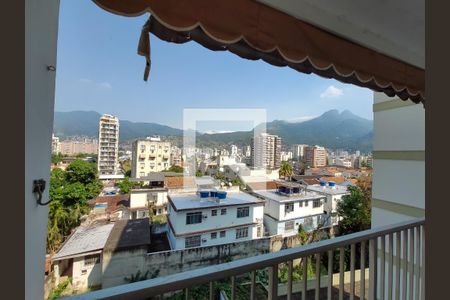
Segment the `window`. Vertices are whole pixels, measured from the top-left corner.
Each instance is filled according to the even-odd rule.
[[[145,168],[145,163],[140,163],[140,168],[143,169]]]
[[[287,221],[289,222],[285,222],[285,231],[290,231],[294,230],[294,228],[295,222],[293,221]]]
[[[201,237],[199,234],[198,236],[194,236],[188,237],[185,238],[185,248],[199,247],[201,244]]]
[[[303,207],[303,202],[301,200],[299,203],[299,207]]]
[[[248,217],[249,215],[249,207],[241,207],[237,208],[237,218]]]
[[[262,237],[262,226],[257,226],[257,237]]]
[[[193,213],[187,213],[186,216],[186,224],[194,224],[201,223],[202,219],[202,213],[200,212],[195,212]]]
[[[211,213],[212,216],[217,216],[217,210],[212,210]]]
[[[217,232],[212,232],[211,235],[211,239],[216,239],[217,237]]]
[[[225,208],[223,209],[221,209],[221,215],[226,215],[227,211],[227,209]]]
[[[289,213],[293,211],[294,211],[294,203],[288,203],[286,204],[285,205],[285,214]]]
[[[308,202],[310,201],[305,201],[305,207],[308,207]]]
[[[236,229],[236,239],[238,239],[248,237],[248,227],[244,227],[246,228],[242,228]]]
[[[100,263],[100,255],[89,255],[84,257],[84,266],[91,266],[95,264]]]
[[[319,200],[314,200],[313,203],[313,208],[316,208],[321,206],[321,201]]]
[[[145,172],[140,172],[140,176],[142,177],[145,176]]]
[[[226,231],[220,231],[220,238],[224,238],[226,235]]]

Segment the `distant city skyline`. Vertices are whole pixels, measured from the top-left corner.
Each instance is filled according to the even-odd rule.
[[[182,129],[183,108],[260,108],[267,109],[267,120],[303,121],[318,116],[331,109],[350,110],[355,114],[368,119],[373,119],[372,104],[373,93],[369,90],[312,75],[303,74],[288,68],[275,67],[261,61],[252,61],[241,58],[229,52],[215,52],[207,49],[194,42],[181,45],[163,42],[151,34],[151,49],[152,67],[148,83],[142,81],[145,59],[136,53],[137,44],[141,28],[149,15],[130,18],[113,15],[102,10],[93,3],[85,1],[62,1],[59,29],[55,111],[91,110],[115,115],[122,120],[156,123]],[[225,131],[248,130],[249,124],[210,124],[202,131]]]

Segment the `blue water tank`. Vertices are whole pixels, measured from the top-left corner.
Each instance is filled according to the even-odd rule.
[[[320,186],[326,186],[326,182],[322,180],[320,180]]]
[[[214,197],[213,198],[217,197],[217,191],[210,191],[210,197]]]
[[[337,184],[335,182],[331,181],[328,183],[330,187],[333,187]]]
[[[227,194],[227,192],[225,191],[217,191],[217,195],[218,199],[225,199]]]
[[[208,192],[210,191],[200,191],[199,194],[200,194],[200,198],[208,198],[210,193]]]

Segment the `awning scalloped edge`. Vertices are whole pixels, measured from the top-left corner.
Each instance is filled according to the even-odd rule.
[[[424,87],[424,70],[409,65],[358,45],[350,45],[345,41],[338,41],[337,46],[353,47],[369,59],[373,57],[383,60],[387,69],[394,65],[400,77],[407,81],[412,77],[422,88],[414,88],[405,84],[384,78],[378,74],[373,74],[352,68],[352,59],[348,57],[346,65],[337,63],[323,58],[323,56],[299,51],[298,47],[293,51],[286,50],[278,45],[268,45],[267,41],[273,42],[273,39],[260,39],[267,45],[266,49],[251,42],[252,38],[256,43],[260,42],[256,37],[262,33],[256,32],[251,39],[242,34],[232,34],[228,31],[221,36],[216,34],[206,25],[189,15],[182,26],[173,24],[165,20],[150,7],[151,3],[160,10],[165,5],[160,2],[149,0],[127,1],[139,6],[125,10],[123,2],[115,0],[93,0],[96,4],[109,11],[120,15],[135,16],[150,12],[151,16],[143,27],[137,53],[146,57],[146,64],[144,80],[147,80],[150,69],[150,41],[149,36],[150,32],[162,40],[177,43],[185,43],[193,40],[207,48],[216,51],[223,51],[227,50],[243,58],[254,60],[262,60],[272,65],[279,66],[286,66],[307,74],[313,73],[326,78],[332,78],[347,83],[369,88],[375,91],[382,92],[391,97],[396,96],[403,100],[411,99],[414,103],[425,102]],[[333,42],[337,39],[326,32],[322,32],[298,20],[301,26],[305,26],[306,37],[300,37],[307,42],[311,42],[308,35],[312,32],[320,35],[318,39],[325,37],[325,42]],[[267,10],[272,10],[278,14],[282,13],[255,2],[250,5],[264,10],[267,15]],[[393,76],[393,71],[387,72],[381,68],[376,70],[378,73],[385,72],[386,76]],[[246,0],[229,2],[250,4]],[[216,26],[215,30],[217,33],[217,24],[215,23],[210,26]],[[192,1],[193,6],[199,1]],[[199,19],[208,17],[201,15]],[[172,1],[166,0],[166,5]],[[310,49],[318,46],[314,44]],[[290,51],[292,55],[286,54]],[[291,17],[286,15],[286,19]],[[317,51],[320,52],[320,46]]]

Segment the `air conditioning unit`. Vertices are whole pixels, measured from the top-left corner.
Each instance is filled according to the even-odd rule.
[[[202,243],[206,243],[208,241],[206,239],[202,239]]]
[[[203,219],[205,219],[209,216],[206,215],[202,215]]]

